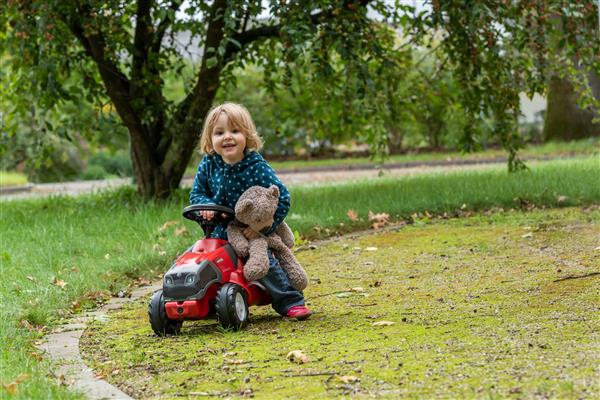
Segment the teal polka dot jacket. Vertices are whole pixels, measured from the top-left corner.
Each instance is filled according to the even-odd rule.
[[[290,208],[290,195],[288,190],[276,175],[274,170],[257,151],[249,151],[239,163],[232,165],[225,163],[220,155],[205,155],[199,164],[189,198],[191,204],[218,204],[234,209],[241,194],[251,186],[259,185],[265,187],[269,187],[274,184],[279,187],[280,195],[279,202],[274,218],[274,223],[268,231],[262,233],[271,234],[275,229],[285,218]],[[226,225],[218,225],[210,237],[227,239]]]

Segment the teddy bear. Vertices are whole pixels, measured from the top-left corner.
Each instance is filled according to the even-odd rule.
[[[250,187],[240,196],[235,207],[235,219],[229,223],[227,230],[229,242],[240,257],[248,257],[244,267],[244,276],[249,282],[265,277],[269,269],[269,263],[267,249],[271,249],[274,255],[279,261],[281,267],[286,272],[293,287],[300,291],[306,288],[308,281],[307,274],[296,259],[291,250],[294,244],[294,236],[288,225],[283,221],[273,233],[249,240],[243,235],[243,230],[247,227],[252,228],[255,232],[259,232],[273,224],[274,216],[279,200],[280,193],[277,186],[273,185],[268,188],[257,186]]]

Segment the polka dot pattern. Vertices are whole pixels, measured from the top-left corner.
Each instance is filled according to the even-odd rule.
[[[279,179],[272,168],[258,152],[252,151],[246,154],[243,160],[233,165],[226,164],[219,155],[205,155],[199,164],[189,199],[191,204],[218,204],[234,209],[237,202],[242,193],[251,186],[258,185],[265,187],[278,186],[280,193],[279,203],[275,213],[273,226],[264,233],[269,234],[285,219],[290,207],[290,195],[288,190]],[[220,225],[212,232],[211,237],[227,239],[226,226]]]

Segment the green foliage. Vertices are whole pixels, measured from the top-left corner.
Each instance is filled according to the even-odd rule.
[[[584,105],[600,108],[587,87],[587,71],[600,71],[597,5],[593,0],[573,2],[568,0],[475,2],[465,0],[433,1],[430,8],[418,10],[411,6],[380,0],[366,2],[313,0],[301,2],[212,1],[134,2],[85,0],[79,3],[37,0],[24,2],[12,1],[2,4],[0,39],[7,56],[8,85],[2,89],[14,105],[4,119],[10,126],[15,118],[26,120],[30,103],[48,111],[64,102],[78,102],[83,98],[97,105],[111,102],[130,135],[135,172],[142,192],[147,196],[167,197],[176,187],[197,143],[199,127],[220,86],[235,81],[235,73],[247,65],[257,65],[265,76],[267,89],[278,106],[282,90],[295,101],[282,103],[266,133],[288,147],[285,137],[308,148],[316,143],[336,143],[351,138],[368,143],[373,154],[385,154],[389,147],[402,146],[405,136],[417,131],[427,131],[426,142],[435,147],[441,143],[441,131],[454,131],[449,137],[467,150],[477,149],[486,140],[500,142],[509,152],[509,169],[516,170],[523,166],[516,154],[523,141],[516,128],[519,113],[519,93],[544,93],[548,75],[557,70],[573,82]],[[431,93],[413,104],[410,94],[419,84],[403,84],[414,55],[434,51],[440,63],[425,72],[435,78],[425,85]],[[179,76],[183,84],[176,88],[165,85],[166,78]],[[197,41],[203,45],[201,57],[195,48]],[[188,61],[190,52],[195,51],[193,66]]]
[[[106,173],[123,177],[132,175],[132,171],[131,160],[127,151],[119,150],[113,153],[106,151],[100,151],[91,156],[88,161],[88,166],[100,166]]]

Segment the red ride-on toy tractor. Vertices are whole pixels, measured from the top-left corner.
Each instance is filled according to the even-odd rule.
[[[150,301],[148,311],[151,326],[156,335],[177,334],[185,320],[199,320],[215,315],[222,325],[226,328],[240,329],[248,323],[249,314],[248,309],[249,305],[265,305],[271,302],[270,296],[258,281],[247,282],[243,275],[243,260],[237,256],[231,245],[225,239],[205,238],[198,241],[189,249],[179,257],[163,277],[163,289],[155,292]],[[184,209],[183,216],[200,224],[207,238],[219,223],[232,221],[235,212],[229,208],[217,205],[191,205]],[[210,221],[203,218],[200,211],[215,211],[215,215]]]

